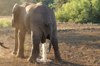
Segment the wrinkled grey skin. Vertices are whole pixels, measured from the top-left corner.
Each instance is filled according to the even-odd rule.
[[[39,46],[40,42],[44,43],[46,39],[50,39],[50,45],[51,47],[51,43],[52,43],[55,55],[55,59],[58,61],[61,61],[61,59],[58,46],[57,32],[57,28],[56,23],[55,16],[52,10],[41,2],[36,4],[32,3],[26,3],[22,5],[15,4],[13,8],[12,23],[12,27],[16,28],[15,29],[15,48],[13,54],[15,54],[19,57],[24,57],[24,44],[25,36],[26,32],[30,33],[31,35],[33,45],[32,52],[28,60],[28,61],[33,62],[35,62],[37,57],[39,53]],[[50,46],[49,49],[51,48]]]

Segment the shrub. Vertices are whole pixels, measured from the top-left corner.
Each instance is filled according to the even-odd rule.
[[[11,22],[9,21],[4,20],[0,20],[0,28],[6,28],[11,27]]]
[[[61,8],[62,5],[70,1],[71,0],[54,0],[55,4],[56,4],[56,8]]]
[[[69,21],[69,18],[72,22],[76,16],[77,19],[77,14],[80,12],[77,11],[78,7],[77,2],[76,4],[74,0],[73,2],[69,3],[69,2],[65,4],[63,4],[63,6],[57,10],[55,14],[58,21]]]
[[[26,46],[26,44],[24,44],[24,50],[26,51],[27,50],[29,46]]]
[[[57,10],[55,14],[56,15],[56,19],[59,21],[65,21],[63,22],[71,21],[72,23],[72,21],[76,23],[80,22],[81,23],[92,22],[96,23],[100,21],[100,11],[99,13],[100,9],[100,3],[99,5],[100,1],[100,0],[74,0],[70,2],[66,2],[68,3],[62,5],[62,7]]]
[[[50,3],[48,6],[52,9],[54,10],[55,8],[55,3]]]

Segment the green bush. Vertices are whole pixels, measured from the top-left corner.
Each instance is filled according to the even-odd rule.
[[[77,3],[74,1],[70,3],[69,2],[65,4],[61,5],[63,6],[57,10],[55,14],[58,21],[70,21],[68,20],[73,21],[76,16],[77,19],[77,14],[80,12],[77,11],[78,7]]]
[[[55,3],[50,3],[48,6],[52,9],[54,10],[55,8]]]
[[[93,19],[95,22],[99,22],[100,24],[100,0],[92,0],[93,10],[92,15],[93,13]]]
[[[74,0],[70,2],[66,2],[68,3],[62,5],[62,7],[57,10],[55,14],[56,16],[56,18],[58,21],[62,21],[67,22],[68,21],[77,23],[80,22],[81,23],[92,22],[96,23],[100,21],[100,11],[99,13],[100,9],[100,3],[99,5],[100,1],[100,0]]]
[[[6,28],[11,27],[11,22],[9,21],[4,20],[0,20],[0,28]]]
[[[24,50],[26,51],[27,50],[29,46],[26,46],[26,44],[24,44]]]
[[[55,4],[56,4],[56,8],[59,8],[64,4],[70,1],[71,0],[54,0]]]

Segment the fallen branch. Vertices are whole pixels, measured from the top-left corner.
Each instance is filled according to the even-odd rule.
[[[0,45],[6,49],[10,49],[9,48],[4,46],[3,43],[0,42]]]

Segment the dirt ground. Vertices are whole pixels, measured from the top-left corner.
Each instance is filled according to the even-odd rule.
[[[3,42],[5,46],[9,47],[9,49],[5,49],[0,46],[0,66],[89,66],[87,65],[92,66],[99,66],[100,64],[100,24],[90,24],[92,23],[86,24],[82,24],[66,23],[62,23],[58,22],[57,24],[58,28],[57,26],[58,31],[58,35],[59,49],[61,54],[62,62],[59,63],[54,60],[54,53],[52,48],[50,53],[46,53],[48,54],[48,59],[51,59],[52,61],[53,62],[45,63],[36,63],[34,64],[27,61],[27,60],[30,55],[32,46],[31,42],[31,38],[29,34],[26,35],[25,43],[27,48],[26,47],[25,54],[25,58],[18,58],[10,53],[14,52],[13,51],[15,42],[14,41],[14,29],[12,28],[3,28],[1,29],[0,27],[0,42]]]

